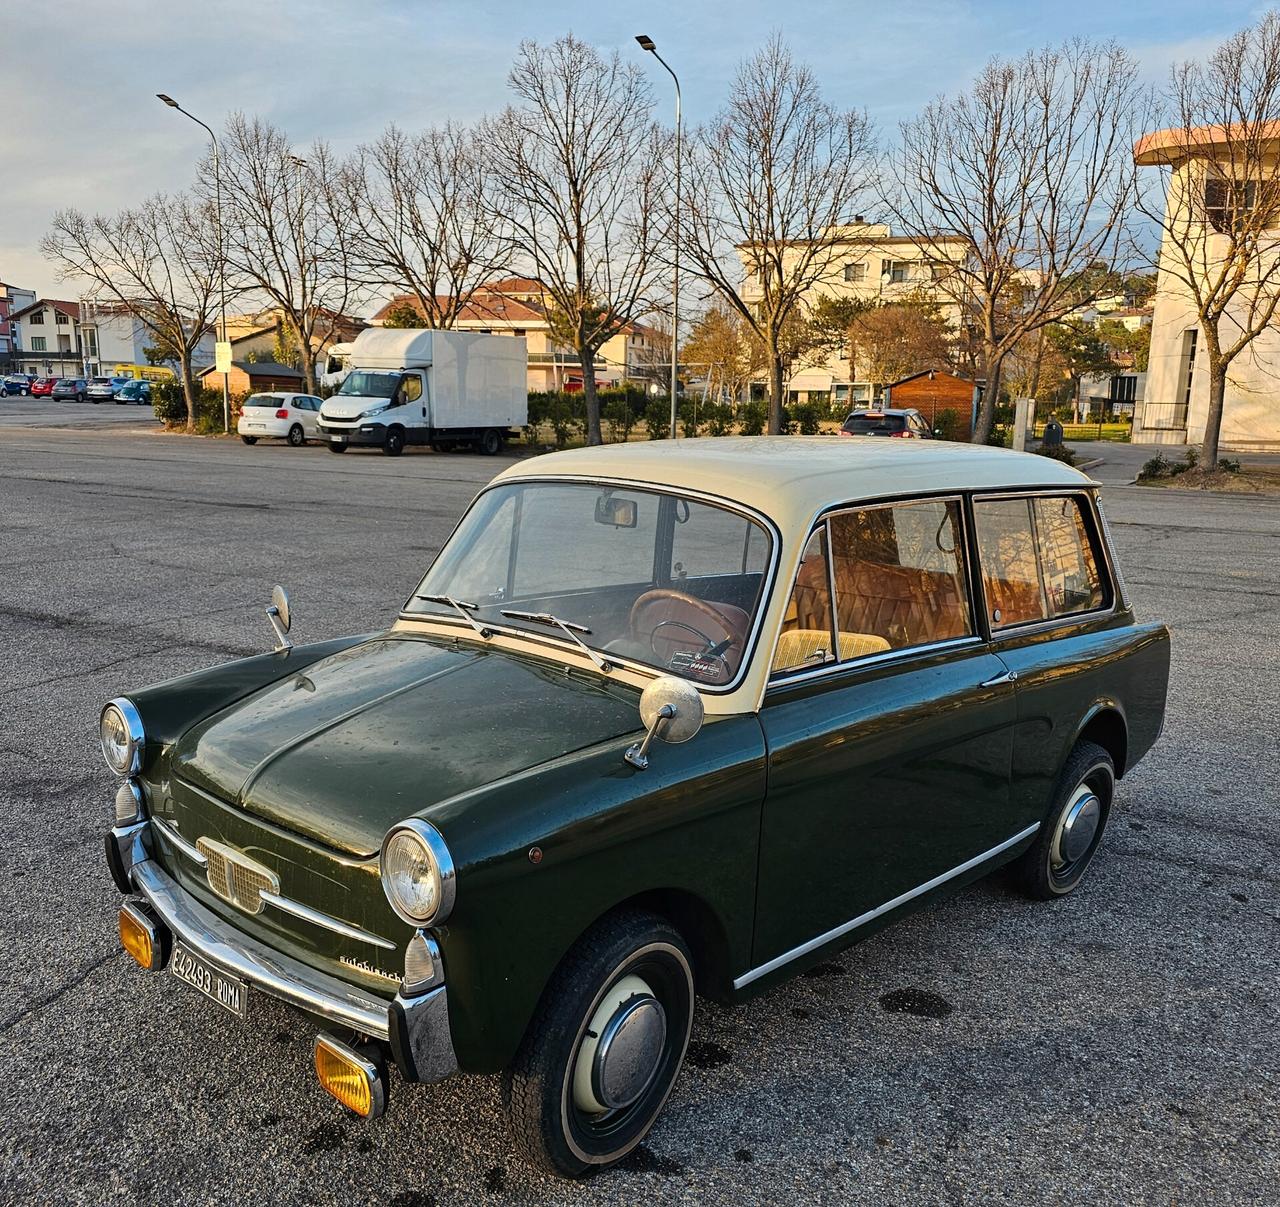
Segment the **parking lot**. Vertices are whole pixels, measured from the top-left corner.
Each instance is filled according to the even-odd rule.
[[[494,1077],[394,1088],[390,1113],[372,1126],[347,1118],[313,1081],[309,1022],[258,995],[244,1025],[167,976],[144,976],[118,946],[115,891],[101,857],[115,786],[97,748],[100,704],[128,688],[271,647],[264,607],[274,581],[289,588],[299,642],[387,625],[471,497],[507,460],[413,450],[402,458],[156,434],[148,409],[10,400],[0,417],[0,621],[7,666],[0,680],[0,879],[13,893],[0,919],[0,1069],[0,1201],[112,1203],[371,1202],[405,1206],[471,1201],[561,1203],[1275,1203],[1280,1182],[1280,830],[1280,650],[1280,501],[1120,486],[1131,474],[1098,472],[1131,597],[1141,616],[1165,618],[1174,632],[1170,709],[1161,743],[1123,783],[1107,840],[1082,892],[1054,905],[1032,905],[995,877],[909,919],[741,1008],[701,1007],[687,1067],[657,1128],[622,1169],[577,1186],[534,1174],[511,1149]],[[924,1014],[886,1009],[886,994],[921,989]]]

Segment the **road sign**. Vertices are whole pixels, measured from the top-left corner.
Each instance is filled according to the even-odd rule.
[[[215,371],[220,374],[224,374],[230,371],[232,361],[231,346],[230,342],[218,341],[215,345]]]

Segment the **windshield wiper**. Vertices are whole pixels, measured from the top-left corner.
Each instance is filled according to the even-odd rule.
[[[428,602],[434,602],[452,607],[483,639],[488,640],[492,635],[490,630],[480,625],[470,613],[477,610],[479,606],[475,602],[461,601],[447,594],[416,594],[414,598]]]
[[[612,670],[611,664],[588,646],[578,637],[578,633],[590,635],[593,631],[588,627],[569,621],[565,621],[547,612],[532,612],[517,610],[502,610],[501,614],[505,617],[519,619],[558,628],[585,653],[602,672],[607,673]]]

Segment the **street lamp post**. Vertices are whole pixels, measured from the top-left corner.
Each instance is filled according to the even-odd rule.
[[[636,41],[644,50],[652,54],[671,76],[675,85],[675,199],[673,223],[673,293],[672,306],[670,412],[670,438],[675,439],[677,432],[678,356],[679,282],[679,259],[681,163],[681,93],[679,79],[673,70],[658,53],[654,41],[646,35],[636,35]]]
[[[225,281],[225,252],[221,205],[221,182],[219,144],[213,130],[205,123],[184,109],[171,97],[165,94],[155,94],[163,103],[181,113],[203,128],[209,136],[212,148],[215,177],[215,223],[217,230],[219,265],[219,308],[221,332],[220,342],[227,344]],[[222,383],[224,419],[224,433],[229,433],[229,372],[222,372]]]

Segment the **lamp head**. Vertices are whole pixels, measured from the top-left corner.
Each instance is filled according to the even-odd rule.
[[[177,101],[165,94],[156,94],[157,98],[163,102],[168,106],[176,109],[180,107]]]
[[[652,39],[646,35],[637,35],[636,40],[643,49],[649,52],[656,52],[656,45]]]

